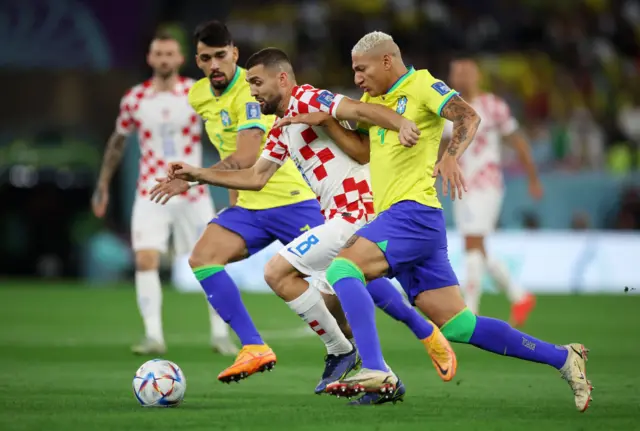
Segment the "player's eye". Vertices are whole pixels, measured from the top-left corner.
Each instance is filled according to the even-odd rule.
[[[224,52],[220,52],[222,53],[218,53],[215,55],[217,59],[223,59],[226,55],[226,53]]]
[[[210,56],[208,55],[201,55],[200,57],[201,61],[206,62],[210,60]]]

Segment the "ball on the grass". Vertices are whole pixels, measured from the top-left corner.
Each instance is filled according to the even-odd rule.
[[[161,359],[154,359],[144,363],[136,372],[133,381],[133,390],[136,398],[142,406],[149,407],[170,407],[177,406],[183,401],[186,389],[186,379],[181,369],[174,363],[170,361]]]

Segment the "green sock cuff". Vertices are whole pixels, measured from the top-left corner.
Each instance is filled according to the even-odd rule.
[[[457,314],[443,325],[440,329],[446,339],[453,342],[468,343],[474,332],[476,325],[476,315],[472,313],[467,307]]]
[[[347,259],[339,257],[333,260],[326,272],[326,277],[328,282],[332,286],[340,280],[347,278],[355,278],[366,284],[364,274],[356,264]]]
[[[201,281],[215,274],[224,270],[226,268],[222,265],[209,265],[193,268],[193,272],[197,280]]]

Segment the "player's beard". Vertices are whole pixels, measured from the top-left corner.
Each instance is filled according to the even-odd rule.
[[[282,98],[280,97],[276,97],[268,101],[263,99],[262,101],[263,103],[261,107],[261,110],[262,114],[267,115],[271,115],[275,114]]]
[[[156,76],[165,81],[171,79],[177,72],[177,71],[167,67],[161,67],[156,70]]]
[[[216,76],[224,76],[225,78],[224,80],[220,81],[216,81],[212,78],[214,77],[213,72],[209,77],[209,78],[211,85],[214,89],[223,91],[227,88],[229,84],[229,80],[227,79],[225,75],[221,74]]]

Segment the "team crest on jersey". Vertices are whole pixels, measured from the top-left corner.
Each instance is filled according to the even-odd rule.
[[[407,105],[407,101],[408,101],[406,96],[403,96],[398,99],[397,104],[396,112],[401,115],[403,115],[406,110]]]
[[[443,96],[450,92],[451,90],[444,82],[440,81],[433,84],[432,83],[432,88],[438,92],[439,94]]]
[[[220,115],[223,126],[226,127],[230,126],[232,122],[230,117],[227,111],[225,110],[221,110]]]
[[[246,114],[247,120],[259,120],[261,116],[260,106],[259,103],[253,102],[249,102],[247,103],[246,104]]]
[[[317,97],[317,101],[321,104],[329,108],[331,105],[334,99],[334,95],[330,92],[325,90],[320,93]]]

